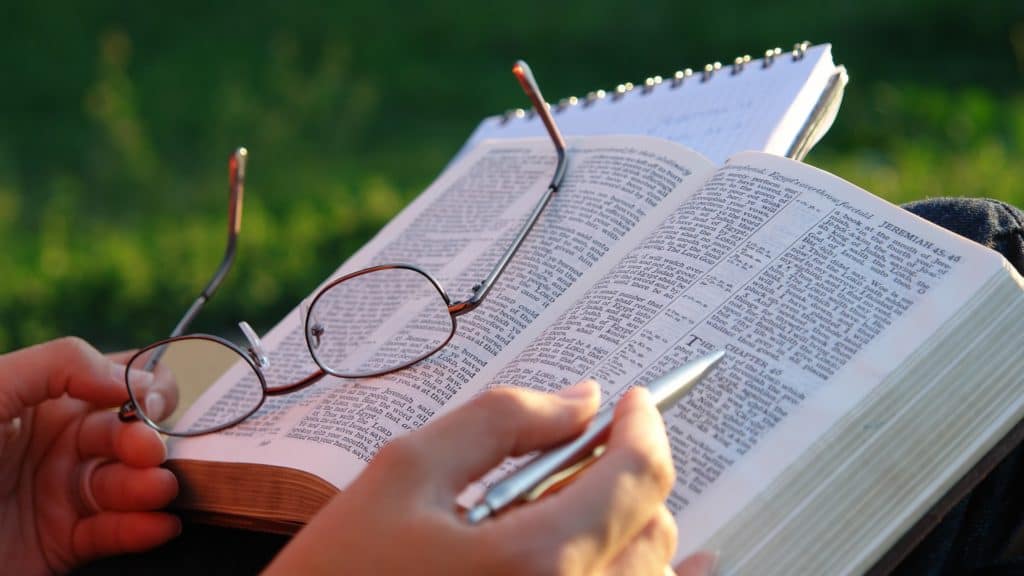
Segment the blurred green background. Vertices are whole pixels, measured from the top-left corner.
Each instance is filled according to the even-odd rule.
[[[873,0],[820,2],[528,1],[506,4],[390,1],[325,5],[304,1],[238,4],[184,1],[169,5],[104,1],[38,0],[0,8],[0,352],[71,332],[109,349],[138,346],[167,333],[219,262],[225,236],[226,160],[231,148],[244,143],[251,152],[239,261],[220,292],[193,328],[200,331],[224,331],[243,318],[265,331],[434,178],[481,118],[525,102],[509,71],[514,58],[528,58],[550,100],[739,55],[805,40],[833,43],[836,61],[847,65],[851,78],[837,123],[807,160],[895,202],[936,195],[990,196],[1024,205],[1024,1]]]

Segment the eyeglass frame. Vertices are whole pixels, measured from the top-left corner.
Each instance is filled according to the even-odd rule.
[[[567,169],[566,143],[552,117],[549,106],[542,95],[530,68],[522,59],[513,65],[513,72],[532,104],[535,114],[540,117],[556,149],[557,163],[551,181],[512,242],[484,280],[474,285],[468,298],[453,302],[439,281],[426,271],[412,264],[385,264],[364,268],[340,277],[323,286],[310,301],[309,310],[313,309],[319,299],[337,285],[358,276],[389,269],[406,269],[423,275],[443,298],[451,319],[451,329],[444,341],[431,351],[403,364],[384,370],[356,375],[340,374],[325,366],[317,356],[311,341],[313,314],[306,314],[303,330],[308,350],[318,367],[317,371],[293,383],[273,388],[268,386],[262,369],[270,366],[256,332],[244,321],[238,324],[249,343],[248,351],[223,337],[207,334],[183,334],[226,277],[233,264],[240,232],[245,175],[248,152],[244,147],[237,148],[229,160],[229,204],[227,245],[221,262],[210,281],[181,318],[168,338],[153,343],[141,349],[126,363],[125,380],[129,398],[119,409],[118,416],[122,422],[142,421],[160,433],[177,437],[193,437],[217,432],[237,425],[257,412],[269,396],[279,396],[304,389],[328,375],[345,378],[355,378],[380,376],[403,370],[435,354],[449,344],[457,329],[457,317],[476,309],[483,301],[520,247],[554,194],[560,188]],[[131,385],[131,367],[137,358],[151,350],[158,350],[146,360],[145,370],[152,371],[163,352],[163,346],[186,340],[207,340],[227,347],[244,359],[256,374],[262,391],[260,401],[247,413],[229,422],[200,431],[190,432],[169,431],[152,420],[140,410]]]

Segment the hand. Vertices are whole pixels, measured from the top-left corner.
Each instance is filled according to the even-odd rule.
[[[420,430],[389,443],[350,487],[338,495],[291,541],[268,570],[268,574],[401,574],[663,574],[676,546],[676,525],[663,503],[674,482],[674,473],[662,420],[645,388],[632,390],[619,403],[605,453],[568,485],[554,494],[510,510],[477,526],[470,526],[455,508],[455,496],[468,484],[508,457],[555,445],[581,432],[598,407],[597,385],[588,380],[554,396],[515,388],[490,391]]]
[[[65,572],[86,561],[103,556],[144,550],[165,542],[180,532],[180,521],[171,514],[153,511],[166,506],[177,493],[177,482],[170,472],[157,466],[165,459],[165,448],[158,434],[141,423],[122,424],[113,408],[128,399],[124,378],[124,365],[131,353],[106,358],[81,339],[64,338],[0,356],[0,558],[4,559],[3,572],[14,574]],[[151,381],[152,390],[163,394],[169,407],[174,404],[173,382],[162,376],[141,375]]]

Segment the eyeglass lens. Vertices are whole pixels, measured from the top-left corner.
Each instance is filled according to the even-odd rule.
[[[196,434],[233,424],[246,417],[259,407],[264,393],[257,374],[237,350],[216,340],[203,337],[183,337],[164,344],[158,344],[145,349],[133,358],[129,365],[128,388],[137,411],[164,432],[174,434]],[[192,407],[196,400],[230,368],[239,364],[245,375],[238,379],[227,393],[197,415],[190,415],[187,420],[181,419]],[[153,378],[145,370],[148,359],[155,355],[159,360],[153,368]]]
[[[432,354],[446,344],[454,332],[455,324],[448,310],[448,304],[437,286],[424,274],[411,268],[396,267],[380,269],[351,277],[325,290],[312,302],[305,325],[310,349],[316,361],[326,371],[337,376],[354,377],[385,373],[406,366]]]

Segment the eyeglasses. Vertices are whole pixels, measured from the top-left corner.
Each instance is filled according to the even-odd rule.
[[[300,379],[281,385],[268,386],[265,372],[271,365],[258,336],[245,321],[238,324],[248,344],[246,349],[215,335],[183,333],[223,281],[233,262],[240,228],[247,153],[244,148],[237,149],[229,161],[229,203],[227,247],[222,262],[205,288],[183,316],[168,338],[145,347],[132,357],[124,373],[130,399],[119,409],[122,422],[141,420],[164,435],[195,436],[227,429],[248,418],[262,406],[267,397],[298,391],[329,375],[345,378],[361,378],[388,374],[411,366],[443,349],[456,333],[456,318],[477,308],[484,300],[560,186],[566,171],[566,146],[526,62],[518,61],[512,69],[545,127],[558,155],[552,180],[512,242],[485,279],[475,285],[467,298],[453,302],[443,287],[431,274],[411,264],[389,264],[362,269],[329,282],[299,308],[307,347],[318,369]],[[191,406],[231,365],[242,372],[230,389],[195,418],[181,419]],[[177,399],[169,399],[150,388],[153,378],[140,374],[169,371],[177,383]]]

